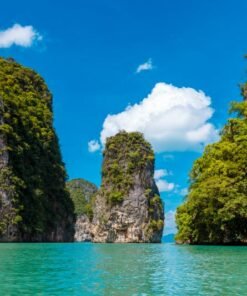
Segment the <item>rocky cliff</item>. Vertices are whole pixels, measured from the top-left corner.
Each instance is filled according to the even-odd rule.
[[[12,172],[9,166],[9,153],[7,147],[7,143],[6,138],[4,134],[0,132],[0,241],[2,240],[6,241],[10,240],[13,241],[17,240],[17,228],[15,224],[10,222],[15,218],[15,212],[13,208],[13,204],[12,203],[14,195],[14,189],[10,181]],[[4,117],[3,119],[4,111],[4,107],[2,98],[0,98],[0,131],[4,126]]]
[[[161,241],[164,223],[164,211],[162,202],[156,185],[153,178],[154,170],[154,154],[150,145],[144,139],[141,133],[132,132],[134,133],[121,132],[116,135],[107,139],[104,155],[102,174],[102,184],[100,189],[96,196],[93,208],[93,219],[91,229],[94,242],[115,242],[120,243],[149,242],[157,243]]]
[[[66,186],[69,192],[74,205],[76,217],[75,229],[74,240],[78,242],[83,242],[92,241],[91,227],[92,227],[91,223],[93,218],[93,210],[92,205],[94,197],[97,191],[97,187],[93,184],[83,179],[75,179],[67,182]]]
[[[62,161],[57,137],[53,128],[52,97],[43,79],[35,72],[18,64],[14,61],[0,58],[0,241],[73,241],[74,230],[73,204],[65,187],[66,174]]]

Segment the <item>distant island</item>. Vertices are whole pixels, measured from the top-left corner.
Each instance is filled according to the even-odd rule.
[[[167,243],[175,243],[175,234],[167,234],[162,237],[162,242]]]

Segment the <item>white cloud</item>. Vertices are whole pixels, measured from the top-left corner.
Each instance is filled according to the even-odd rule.
[[[153,68],[152,59],[150,58],[149,60],[144,63],[139,65],[136,70],[136,73],[139,73],[143,71],[152,70]]]
[[[187,187],[181,188],[181,186],[177,184],[176,184],[174,189],[173,192],[173,193],[178,195],[185,196],[188,194],[188,189]]]
[[[159,170],[155,170],[154,174],[154,178],[157,179],[159,179],[170,174],[169,173],[166,169],[157,169]]]
[[[159,190],[159,192],[165,192],[172,191],[174,189],[175,185],[174,183],[170,183],[163,179],[158,179],[157,181],[156,179],[156,184]]]
[[[211,101],[210,97],[206,96],[202,91],[198,91],[192,88],[184,87],[180,88],[167,83],[157,83],[149,95],[140,102],[131,106],[128,106],[124,111],[117,114],[107,116],[103,124],[103,128],[101,132],[101,142],[104,146],[107,137],[112,136],[122,130],[129,132],[138,131],[143,133],[145,137],[152,145],[156,152],[179,151],[192,150],[196,151],[201,150],[204,145],[214,141],[218,138],[218,132],[212,123],[207,122],[213,116],[213,109],[210,107]]]
[[[101,148],[101,147],[98,141],[96,140],[92,140],[88,142],[88,151],[92,153],[93,152],[95,152]]]
[[[175,220],[176,211],[171,211],[171,210],[165,213],[165,224],[164,233],[165,235],[169,234],[173,234],[177,232],[177,230]]]
[[[185,196],[188,194],[188,188],[182,188],[180,191],[180,195]]]
[[[42,40],[42,36],[31,26],[22,26],[18,24],[14,24],[12,27],[5,30],[0,31],[0,48],[8,48],[14,45],[25,47],[30,47],[34,42],[38,40],[38,41]]]
[[[170,172],[169,172],[165,169],[158,169],[160,170],[155,170],[154,174],[154,178],[157,186],[160,192],[164,192],[171,191],[174,189],[175,185],[174,183],[170,183],[163,179],[162,178],[171,174]]]

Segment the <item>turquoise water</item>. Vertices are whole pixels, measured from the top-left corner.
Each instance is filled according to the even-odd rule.
[[[138,295],[222,295],[226,296],[247,295],[247,247],[183,246],[177,246],[173,244],[92,244],[88,243],[60,244],[23,244],[0,244],[0,295]]]

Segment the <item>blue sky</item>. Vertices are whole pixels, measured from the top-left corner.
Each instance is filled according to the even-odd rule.
[[[108,0],[86,1],[14,1],[1,3],[1,12],[0,31],[5,32],[17,23],[23,28],[32,26],[23,38],[31,38],[30,43],[23,43],[12,30],[10,38],[0,34],[0,56],[13,57],[19,62],[38,71],[45,79],[54,97],[55,126],[59,137],[64,161],[70,178],[81,177],[100,185],[100,170],[102,158],[100,151],[92,153],[88,152],[88,141],[93,140],[100,141],[100,134],[107,115],[123,112],[128,105],[138,104],[138,109],[133,116],[125,112],[127,120],[132,123],[140,114],[145,114],[140,103],[161,82],[162,88],[172,83],[173,89],[169,90],[166,98],[169,102],[169,94],[181,93],[181,97],[190,105],[190,97],[184,97],[184,87],[194,88],[196,101],[199,89],[204,92],[203,101],[207,96],[211,98],[210,106],[202,107],[202,117],[211,107],[216,111],[200,124],[211,124],[212,132],[222,127],[227,117],[227,109],[231,100],[240,99],[238,84],[246,79],[246,64],[242,56],[247,52],[247,2],[243,0],[229,1],[166,0],[148,1],[143,0],[121,1]],[[167,191],[161,193],[166,205],[166,212],[172,215],[177,206],[183,199],[183,194],[188,184],[188,173],[194,160],[199,157],[201,152],[196,150],[193,145],[178,144],[170,135],[157,143],[156,165],[162,180],[166,180]],[[149,100],[153,112],[149,111],[150,120],[144,130],[150,140],[156,135],[162,126],[156,128],[153,124],[154,104]],[[119,124],[125,128],[126,124],[118,116],[110,119],[110,123]],[[167,113],[160,110],[154,119],[158,121],[164,119]],[[177,132],[174,126],[181,118],[177,116],[172,125],[172,131]],[[163,102],[163,94],[167,91],[162,89],[159,101]],[[190,123],[195,119],[195,113],[190,113]],[[109,135],[113,132],[106,127],[105,134]],[[139,65],[143,70],[136,73]],[[185,152],[177,151],[184,146]],[[171,149],[167,150],[167,144],[171,144]]]

